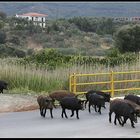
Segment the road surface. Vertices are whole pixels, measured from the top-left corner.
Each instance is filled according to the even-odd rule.
[[[1,113],[0,114],[0,138],[127,138],[140,138],[140,118],[138,118],[138,123],[135,124],[135,128],[132,128],[128,119],[127,123],[123,127],[118,124],[118,121],[116,127],[113,122],[114,118],[114,114],[112,114],[112,123],[109,123],[108,119],[108,115],[109,109],[108,111],[109,104],[105,104],[108,105],[106,109],[102,108],[102,114],[96,113],[92,107],[90,115],[87,109],[83,111],[81,110],[80,109],[79,114],[80,119],[79,120],[76,118],[76,114],[72,117],[70,118],[71,111],[67,110],[66,111],[69,118],[68,119],[64,118],[61,118],[61,108],[57,108],[53,110],[53,113],[54,117],[52,120],[51,118],[48,110],[45,118],[42,118],[39,113],[39,110],[29,111],[23,112]]]

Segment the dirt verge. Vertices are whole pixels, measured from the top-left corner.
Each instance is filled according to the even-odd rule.
[[[37,101],[37,95],[29,95],[13,94],[0,94],[0,113],[3,112],[14,112],[25,111],[34,110],[39,108]]]

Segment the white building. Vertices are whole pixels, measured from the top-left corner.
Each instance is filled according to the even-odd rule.
[[[112,21],[117,22],[127,22],[125,21],[130,22],[140,22],[140,17],[116,17],[112,19],[114,20]]]
[[[46,25],[47,18],[45,18],[49,15],[45,14],[33,13],[24,13],[26,14],[19,15],[15,14],[17,15],[14,17],[21,18],[26,18],[28,20],[33,21],[34,25],[39,25],[44,28]]]
[[[115,17],[114,20],[114,22],[122,22],[127,21],[131,21],[131,19],[127,17]]]

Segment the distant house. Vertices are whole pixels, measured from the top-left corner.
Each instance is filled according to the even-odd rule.
[[[131,21],[131,19],[127,17],[115,17],[114,20],[116,22],[122,22],[127,21]]]
[[[112,21],[117,22],[127,22],[125,21],[130,22],[140,22],[140,17],[116,17],[112,19],[114,20]]]
[[[20,15],[16,14],[16,16],[14,17],[21,18],[25,18],[30,21],[33,21],[34,25],[39,25],[44,28],[46,26],[47,16],[49,15],[45,14],[33,13],[27,13]]]
[[[140,22],[140,17],[132,17],[131,20],[135,22]]]

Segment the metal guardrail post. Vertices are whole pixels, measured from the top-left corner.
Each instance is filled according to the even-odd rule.
[[[72,92],[72,76],[70,74],[69,79],[69,91]]]
[[[114,73],[115,72],[111,71],[111,97],[114,97]]]
[[[76,93],[76,75],[77,74],[73,73],[73,92]]]

